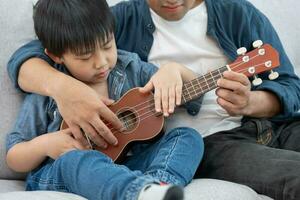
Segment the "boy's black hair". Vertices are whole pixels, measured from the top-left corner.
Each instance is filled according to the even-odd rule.
[[[34,13],[33,15],[35,32],[44,47],[48,49],[48,51],[55,55],[60,57],[67,50],[69,50],[76,55],[80,55],[95,51],[97,45],[102,45],[108,41],[112,35],[114,30],[114,17],[111,12],[108,5],[105,0],[39,0],[34,7]]]

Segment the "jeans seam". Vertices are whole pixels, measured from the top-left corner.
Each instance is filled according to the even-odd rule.
[[[177,145],[179,137],[180,137],[180,129],[176,129],[176,136],[177,136],[175,140],[171,149],[168,154],[165,158],[165,165],[164,170],[168,169],[167,168],[168,162],[170,159],[171,155],[174,150],[176,145]]]

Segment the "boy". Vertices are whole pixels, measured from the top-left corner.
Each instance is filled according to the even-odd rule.
[[[299,169],[300,165],[299,140],[299,128],[300,88],[299,78],[295,74],[292,66],[273,27],[267,18],[251,4],[244,0],[132,0],[118,4],[111,8],[117,20],[115,35],[118,48],[138,53],[142,60],[160,64],[173,60],[190,67],[196,73],[203,74],[215,67],[223,66],[237,57],[236,50],[241,47],[252,49],[252,41],[259,40],[270,44],[279,52],[281,66],[275,70],[280,74],[278,79],[271,81],[267,79],[268,73],[262,75],[263,83],[256,87],[252,86],[247,78],[239,74],[228,72],[224,73],[224,78],[219,81],[219,88],[215,91],[205,94],[202,104],[198,101],[187,105],[187,112],[181,108],[172,116],[168,120],[167,126],[171,129],[184,124],[190,124],[205,136],[206,151],[197,176],[222,179],[248,185],[259,193],[267,195],[275,199],[300,199],[300,180]],[[8,71],[16,86],[20,86],[27,91],[41,93],[48,92],[42,83],[45,79],[54,88],[62,88],[58,90],[50,90],[49,95],[58,99],[58,104],[69,104],[75,100],[69,98],[79,91],[90,98],[82,100],[76,111],[81,114],[74,116],[75,111],[70,107],[62,111],[62,115],[69,116],[69,121],[76,121],[78,126],[85,124],[95,127],[95,122],[85,117],[85,109],[91,113],[96,113],[96,109],[90,104],[98,99],[92,97],[92,92],[87,93],[86,86],[82,85],[72,88],[68,94],[64,93],[65,89],[74,82],[69,79],[58,77],[51,67],[38,58],[46,59],[42,52],[38,52],[38,46],[33,46],[29,44],[18,51],[12,59],[8,67]],[[35,85],[30,84],[32,80],[36,81]],[[36,71],[38,75],[31,73]]]
[[[203,153],[203,142],[198,132],[188,128],[177,128],[164,135],[159,141],[149,144],[137,144],[132,149],[132,154],[120,165],[114,164],[110,158],[98,151],[92,151],[74,138],[70,129],[59,130],[62,119],[55,101],[49,97],[32,94],[27,95],[13,131],[7,136],[7,163],[13,170],[21,172],[30,172],[27,178],[26,190],[51,190],[75,193],[89,199],[126,199],[130,200],[171,199],[183,199],[183,191],[181,187],[189,183],[197,168]],[[136,55],[123,51],[117,51],[113,34],[114,20],[107,4],[104,0],[39,0],[34,10],[34,22],[36,34],[45,48],[46,54],[56,63],[56,67],[93,88],[98,95],[116,100],[130,88],[146,85],[150,78],[156,71],[155,66],[140,61]],[[167,83],[167,89],[175,91],[175,85],[181,82],[180,74],[185,77],[188,71],[179,65],[170,63],[164,66],[152,77],[149,84],[153,84],[156,89],[161,90],[156,85]],[[115,138],[111,136],[110,141],[113,145],[117,145]],[[173,101],[169,98],[166,102],[173,107]],[[180,97],[179,93],[175,92],[170,94]],[[157,100],[165,104],[163,98]]]

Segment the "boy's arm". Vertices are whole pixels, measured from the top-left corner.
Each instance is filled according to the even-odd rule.
[[[70,129],[66,129],[60,131],[44,134],[34,138],[30,141],[24,142],[19,143],[10,148],[7,154],[6,160],[9,167],[15,171],[20,172],[28,172],[34,169],[40,165],[47,157],[51,157],[52,159],[56,159],[63,154],[67,152],[76,149],[84,150],[89,148],[83,146],[76,140],[72,136]]]
[[[59,123],[60,118],[55,113],[57,107],[50,106],[54,104],[50,98],[38,95],[31,94],[26,96],[23,103],[19,114],[17,120],[11,133],[7,135],[6,141],[7,157],[7,163],[9,167],[18,172],[27,172],[35,168],[43,162],[47,156],[55,159],[63,153],[72,149],[85,149],[78,141],[73,138],[70,129],[67,129],[51,133],[47,133],[49,126],[53,126],[53,123]]]
[[[46,158],[47,154],[46,153],[46,149],[45,149],[47,142],[47,135],[43,135],[30,140],[32,141],[18,143],[10,149],[7,153],[6,159],[7,163],[8,166],[15,171],[20,172],[28,172],[34,169],[40,165]]]
[[[8,73],[17,88],[21,88],[26,91],[41,94],[46,96],[50,96],[56,100],[61,114],[71,129],[74,137],[80,141],[85,145],[87,142],[84,138],[80,130],[81,127],[85,132],[90,134],[94,138],[94,142],[102,148],[104,143],[102,137],[109,143],[114,144],[116,143],[115,139],[111,137],[106,137],[112,135],[111,131],[107,128],[100,118],[101,116],[113,125],[115,128],[120,129],[122,125],[118,118],[108,109],[106,105],[109,101],[103,98],[99,98],[96,92],[83,83],[57,70],[50,65],[54,63],[44,53],[40,41],[35,40],[22,47],[14,53],[8,64]],[[98,135],[101,134],[102,138]],[[86,98],[82,98],[83,95]]]

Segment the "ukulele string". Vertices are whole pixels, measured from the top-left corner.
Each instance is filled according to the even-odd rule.
[[[241,61],[239,62],[237,62],[233,64],[229,65],[231,70],[233,70],[238,67],[245,62]],[[199,86],[200,85],[206,82],[206,81],[210,81],[213,80],[214,82],[214,78],[218,77],[216,76],[211,76],[211,78],[209,78],[203,81],[198,82]],[[150,100],[143,102],[137,105],[132,107],[133,108],[135,108],[151,101],[151,98]],[[188,90],[194,86],[190,84],[191,85],[187,87],[182,91],[187,90]],[[249,59],[249,61],[250,61],[260,55],[258,54]],[[243,71],[248,71],[245,69],[243,69],[239,71],[235,71],[239,73]],[[257,65],[251,66],[255,68],[260,65],[264,63],[262,63]],[[129,116],[124,116],[124,118],[126,118]],[[201,94],[197,92],[196,92],[196,94]],[[189,82],[187,83],[185,84],[187,84],[191,83]],[[232,65],[233,67],[230,66]],[[192,79],[191,82],[193,81]],[[199,76],[198,78],[200,78]],[[130,113],[129,115],[131,115]],[[122,119],[121,117],[120,119]]]
[[[141,107],[143,108],[138,111],[140,111],[144,109],[150,109],[150,110],[151,111],[146,112],[139,116],[138,117],[133,117],[126,121],[126,125],[130,127],[131,126],[135,124],[137,120],[141,121],[158,114],[155,112],[153,113],[153,110],[155,109],[152,110],[149,108],[153,107],[154,109],[154,104],[149,104],[149,106],[145,107]],[[113,129],[112,127],[111,132],[114,134],[118,132],[114,127]],[[125,117],[130,117],[128,116],[133,115],[135,116],[134,113],[130,113],[132,114],[129,114]],[[246,70],[241,70],[238,72],[244,71]],[[151,113],[153,114],[148,115],[150,113]],[[153,102],[153,99],[152,100]]]
[[[153,102],[154,100],[153,98],[151,99],[139,104],[132,107],[130,108],[135,108],[142,105],[146,103],[151,103],[144,107],[142,107],[138,110],[135,112],[139,112],[145,109],[149,109],[155,105]],[[120,120],[124,120],[124,122],[129,126],[133,124],[133,123],[128,124],[128,120],[126,121],[125,119],[131,116],[131,115],[135,116],[134,112],[129,114],[125,115],[120,118]],[[206,91],[207,90],[209,91],[210,90],[209,85],[206,89],[202,90],[202,88],[200,88],[201,91],[199,92],[194,89],[195,95],[196,96],[202,94],[200,93],[205,93]],[[247,69],[242,69],[238,71],[235,72],[239,73],[247,71]],[[213,76],[211,79],[206,79],[206,81],[199,82],[199,84],[204,83],[207,81],[213,80]],[[133,121],[137,121],[137,119],[136,117],[132,117],[130,120],[130,121],[135,120]],[[256,65],[251,67],[257,67],[263,63],[259,64]],[[186,90],[188,90],[193,87],[187,87]],[[110,130],[113,131],[117,129],[113,128]],[[111,125],[111,123],[107,123],[107,126]],[[141,118],[144,115],[140,115]],[[157,113],[153,114],[156,115],[157,115]],[[149,116],[150,117],[154,115]],[[189,99],[190,100],[193,98]],[[151,102],[152,100],[152,104]]]
[[[132,108],[137,108],[139,106],[143,105],[147,103],[151,103],[150,104],[145,107],[141,107],[139,110],[135,111],[138,112],[144,109],[147,109],[154,105],[153,102],[152,103],[149,102],[153,101],[154,101],[153,97],[152,99],[145,101],[135,106],[131,107]],[[131,115],[135,115],[134,113],[130,113],[130,114],[125,115],[118,119],[123,120],[131,116]],[[209,81],[213,80],[214,81],[214,77],[217,77],[215,76],[211,78],[209,78],[203,81],[201,81],[197,84],[201,84],[206,82]],[[201,87],[200,90],[202,91],[196,91],[194,88],[195,94],[195,96],[199,95],[204,92],[203,91]],[[238,71],[235,72],[239,73],[247,71],[247,69],[242,69]],[[183,91],[189,90],[189,89],[193,87],[192,86],[186,87]],[[262,64],[258,64],[251,67],[253,67],[255,68],[259,66],[264,63],[260,63]],[[204,91],[208,89],[210,89],[208,85],[207,87]],[[111,123],[107,123],[107,126],[111,125]],[[136,121],[136,119],[134,118],[130,119]],[[209,82],[212,83],[214,83],[213,82]],[[190,101],[192,99],[191,97]],[[233,69],[235,68],[230,68]]]

